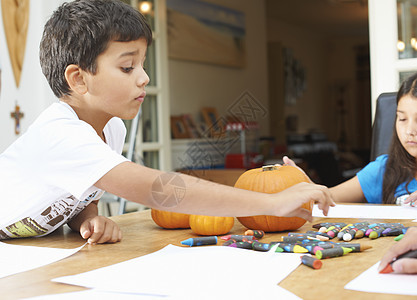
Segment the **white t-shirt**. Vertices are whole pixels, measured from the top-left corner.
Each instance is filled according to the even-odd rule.
[[[79,119],[73,109],[63,102],[53,104],[43,112],[24,134],[0,155],[0,239],[20,237],[39,236],[48,234],[67,222],[85,208],[91,201],[99,199],[104,192],[93,186],[100,178],[117,165],[128,160],[121,155],[127,129],[119,118],[112,118],[104,128],[106,143],[99,137],[91,125]]]

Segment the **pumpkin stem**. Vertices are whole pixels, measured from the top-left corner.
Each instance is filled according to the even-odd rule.
[[[278,164],[274,164],[276,165],[270,165],[262,166],[262,170],[263,172],[265,171],[269,171],[276,170],[281,166]]]

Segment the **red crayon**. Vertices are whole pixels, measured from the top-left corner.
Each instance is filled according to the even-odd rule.
[[[300,257],[303,264],[308,266],[314,269],[320,269],[322,266],[322,261],[319,260],[309,255],[304,255]]]
[[[393,261],[388,264],[384,269],[379,272],[380,273],[386,274],[387,273],[391,273],[393,272],[392,265],[395,262],[400,259],[405,258],[417,258],[417,250],[414,250],[407,252],[399,256]]]

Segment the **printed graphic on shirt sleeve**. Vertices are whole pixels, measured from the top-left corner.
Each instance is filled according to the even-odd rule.
[[[34,220],[28,217],[6,227],[7,231],[9,231],[11,235],[10,237],[14,238],[25,237],[31,237],[41,235],[47,233],[47,229],[41,226]]]

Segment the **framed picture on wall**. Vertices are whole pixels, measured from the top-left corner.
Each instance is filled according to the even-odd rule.
[[[187,129],[182,116],[171,116],[171,123],[170,121],[171,127],[171,132],[172,138],[177,139],[191,138],[188,130]]]
[[[188,131],[191,138],[197,138],[201,137],[197,126],[191,114],[185,114],[182,116],[183,120],[183,121],[187,130]]]
[[[212,137],[222,135],[224,132],[224,122],[223,118],[220,118],[217,109],[213,107],[205,107],[207,108],[202,108],[201,112],[206,125]]]

